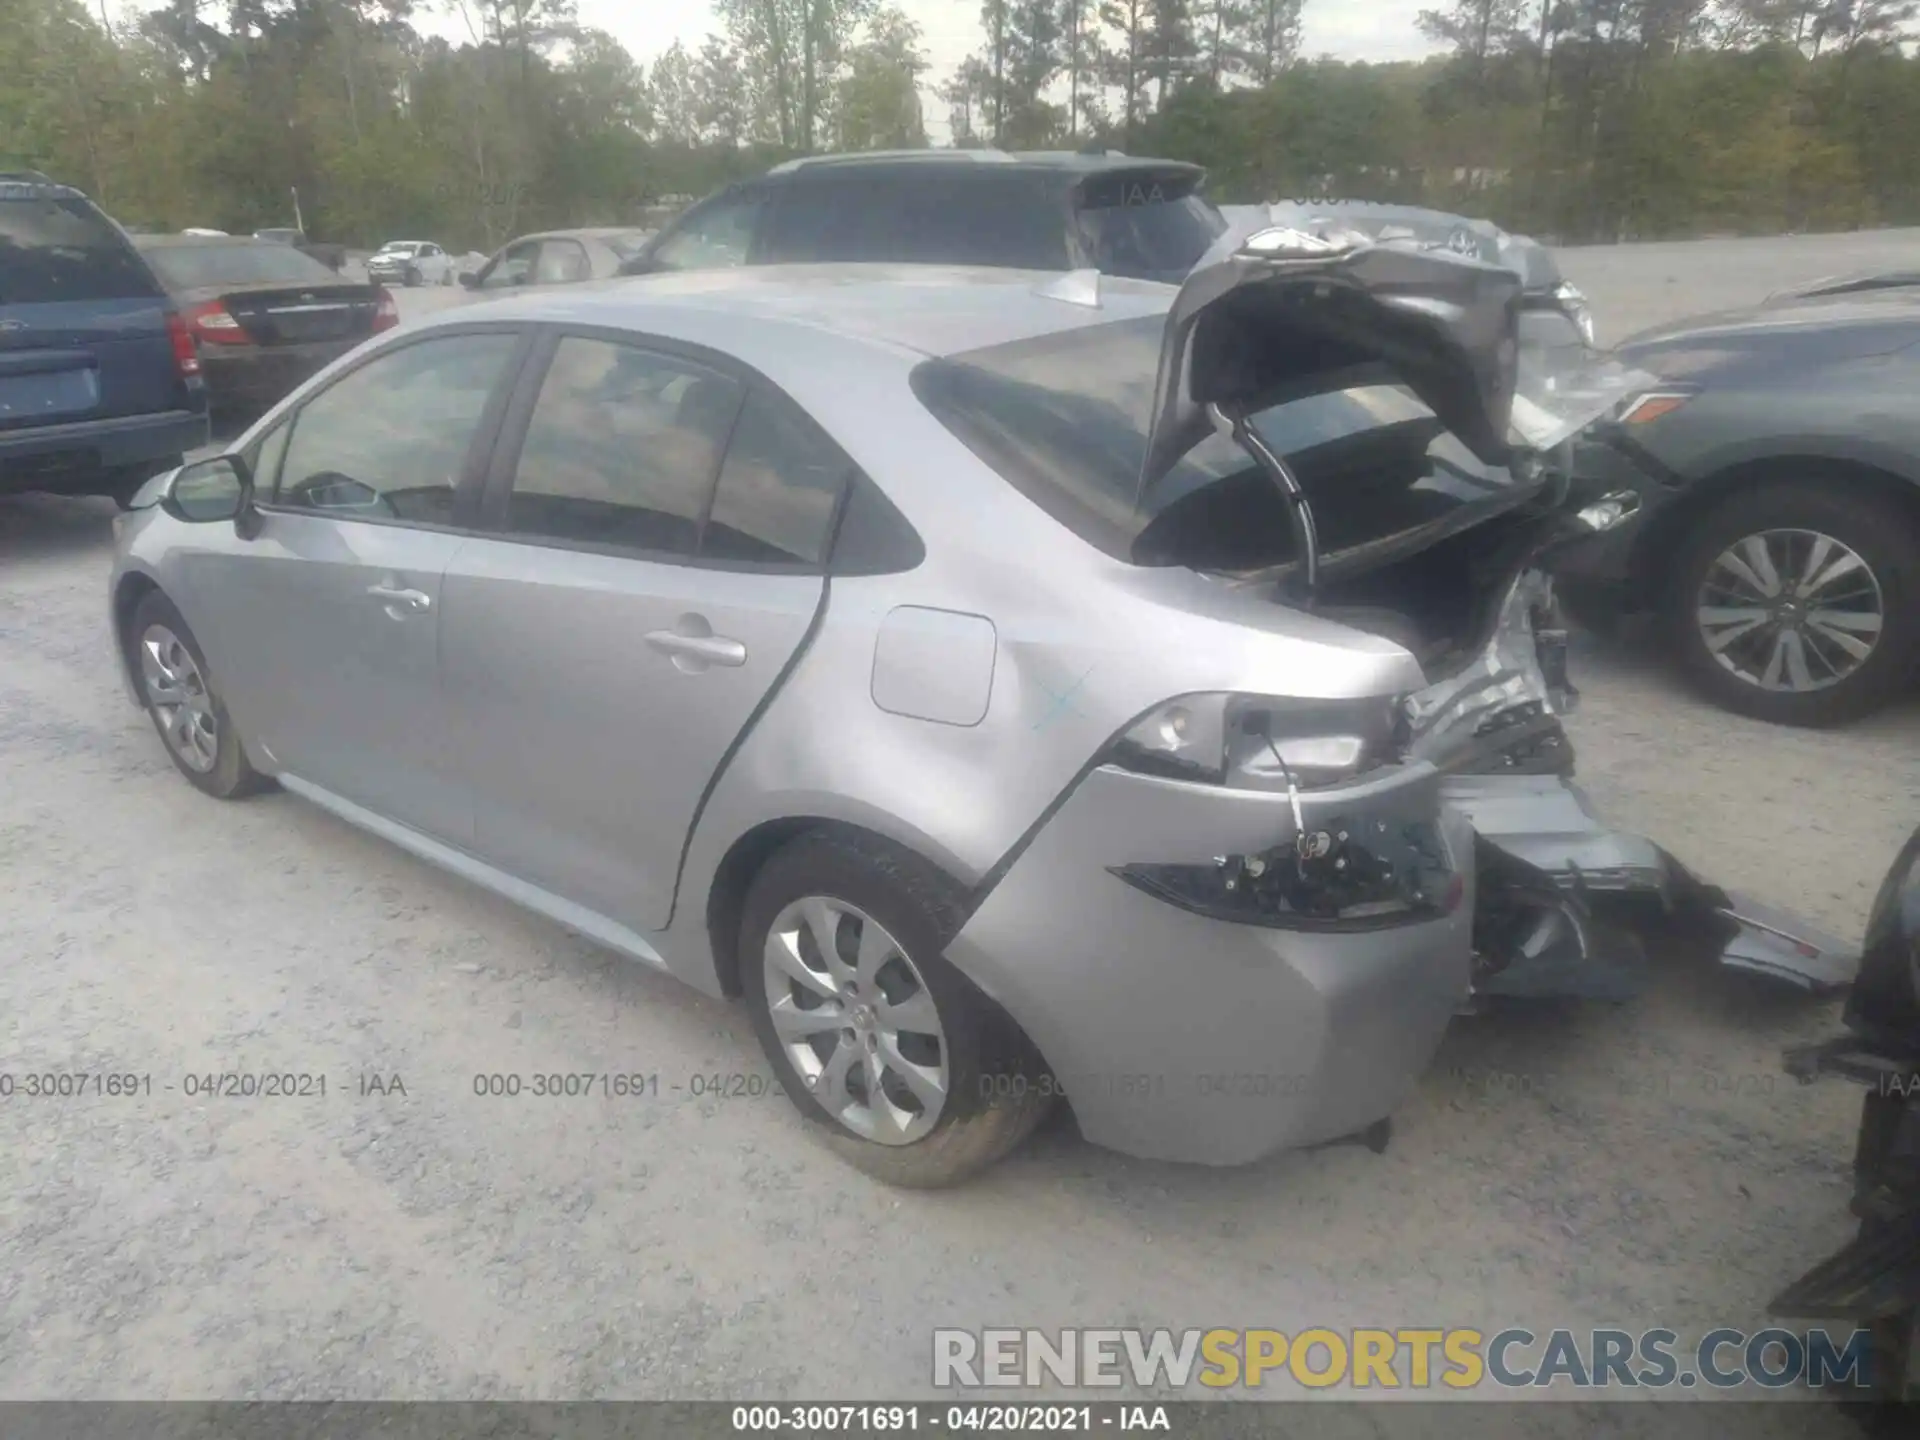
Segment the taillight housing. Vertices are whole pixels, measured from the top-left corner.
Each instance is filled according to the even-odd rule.
[[[1235,694],[1211,693],[1182,697],[1156,708],[1116,740],[1108,752],[1108,762],[1140,772],[1252,790],[1305,792],[1345,785],[1400,759],[1407,740],[1405,711],[1399,696],[1329,701]]]
[[[166,318],[167,331],[177,369],[183,379],[196,380],[201,377],[201,366],[195,341],[186,321],[179,312],[169,311]]]
[[[186,312],[185,319],[192,334],[200,343],[217,344],[249,344],[251,339],[236,318],[218,301],[211,301],[194,307]]]
[[[372,324],[372,330],[376,333],[393,328],[399,324],[398,307],[392,294],[383,287],[379,287],[377,304]]]

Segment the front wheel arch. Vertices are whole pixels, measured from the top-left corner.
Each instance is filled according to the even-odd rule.
[[[1740,463],[1696,480],[1674,501],[1654,514],[1653,523],[1636,544],[1632,565],[1636,591],[1652,609],[1658,607],[1676,558],[1696,523],[1728,498],[1741,491],[1754,491],[1773,483],[1807,483],[1819,477],[1880,495],[1904,510],[1920,528],[1920,484],[1899,475],[1861,462],[1813,454],[1777,456]]]
[[[111,612],[117,651],[128,695],[138,707],[145,704],[139,699],[140,687],[131,631],[133,615],[140,604],[148,595],[159,591],[159,585],[142,571],[131,571],[120,579],[114,592]]]

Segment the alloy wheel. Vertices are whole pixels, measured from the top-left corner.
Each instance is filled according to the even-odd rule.
[[[950,1083],[947,1043],[935,1001],[920,971],[885,928],[859,908],[840,900],[808,895],[782,908],[769,931],[763,952],[769,1018],[786,1057],[816,1099],[838,1123],[859,1137],[890,1146],[910,1145],[934,1129],[946,1104]]]
[[[155,624],[148,627],[140,640],[140,666],[144,688],[167,745],[182,762],[197,773],[209,773],[218,761],[219,725],[212,695],[193,656],[181,639],[165,625]]]
[[[1805,693],[1829,689],[1853,676],[1877,650],[1885,624],[1885,599],[1873,569],[1855,550],[1828,534],[1803,529],[1776,529],[1745,536],[1724,550],[1708,568],[1696,601],[1696,624],[1708,651],[1721,666],[1748,684],[1767,691]]]

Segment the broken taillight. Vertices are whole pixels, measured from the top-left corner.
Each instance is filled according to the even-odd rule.
[[[1140,891],[1190,912],[1226,922],[1303,931],[1370,931],[1415,924],[1454,914],[1465,900],[1466,885],[1433,823],[1353,815],[1313,821],[1291,840],[1259,854],[1218,856],[1202,864],[1132,864],[1113,868],[1111,873]]]
[[[1334,701],[1213,693],[1182,697],[1156,708],[1116,739],[1108,754],[1109,762],[1140,772],[1256,790],[1306,792],[1344,785],[1400,758],[1406,737],[1404,713],[1396,696]]]

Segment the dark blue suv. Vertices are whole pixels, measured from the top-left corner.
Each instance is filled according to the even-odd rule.
[[[0,494],[31,490],[110,495],[124,505],[145,478],[180,463],[182,454],[208,442],[207,399],[194,339],[125,233],[79,192],[36,173],[0,172]]]

